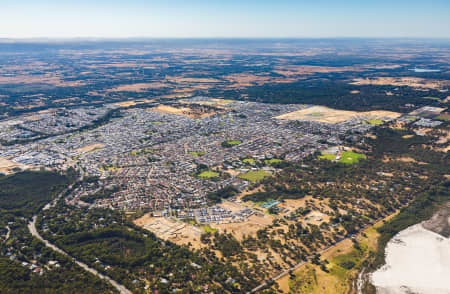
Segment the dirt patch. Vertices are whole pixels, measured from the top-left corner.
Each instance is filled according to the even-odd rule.
[[[385,162],[394,161],[398,161],[412,163],[423,164],[427,164],[429,163],[418,161],[411,157],[395,157],[397,158],[384,157],[382,161]]]
[[[87,153],[93,151],[97,149],[100,149],[104,147],[104,144],[96,143],[98,144],[93,144],[82,147],[74,150],[77,152],[80,153]]]
[[[69,87],[82,86],[87,84],[80,81],[67,81],[62,79],[55,75],[46,74],[44,75],[28,75],[6,76],[0,76],[0,84],[47,84],[55,86],[65,87]]]
[[[191,244],[193,248],[198,249],[205,246],[201,243],[200,238],[201,234],[205,232],[198,227],[185,223],[162,217],[153,217],[149,214],[147,214],[142,217],[134,221],[135,224],[148,230],[154,233],[158,237],[165,240],[168,240],[180,245],[185,245],[189,243]]]
[[[125,85],[118,86],[114,88],[108,89],[105,91],[110,92],[144,92],[150,89],[157,89],[162,88],[170,86],[169,85],[165,83],[156,82],[154,83],[140,83]]]
[[[339,67],[314,66],[297,65],[299,66],[290,66],[276,67],[276,70],[274,72],[288,77],[302,75],[308,75],[316,73],[335,73],[353,71],[361,71],[361,69],[354,67],[349,66]]]
[[[219,108],[211,107],[204,105],[192,104],[192,107],[186,104],[182,104],[178,105],[158,105],[157,107],[151,108],[151,110],[163,113],[167,113],[181,115],[192,118],[201,118],[223,112],[223,110]]]
[[[169,76],[165,78],[170,82],[179,83],[216,83],[221,81],[216,79],[210,78],[198,78],[180,77],[173,77]]]
[[[0,157],[0,173],[7,175],[15,172],[15,169],[19,169],[24,170],[31,168],[29,166],[19,163],[17,163],[3,157]]]
[[[277,119],[294,120],[302,120],[315,121],[333,124],[347,121],[355,119],[368,120],[374,119],[385,120],[391,120],[399,117],[402,114],[398,113],[389,111],[380,111],[358,112],[354,111],[338,110],[322,106],[315,106],[308,108],[284,114],[276,117]]]
[[[438,90],[450,85],[449,81],[426,79],[414,77],[376,77],[374,78],[358,78],[353,80],[350,84],[355,85],[382,85],[403,86],[407,86],[420,89],[434,89]]]
[[[149,103],[153,102],[155,100],[147,99],[138,99],[140,100],[126,101],[115,103],[113,104],[122,107],[127,107],[136,105],[140,104]]]
[[[304,221],[309,224],[319,225],[324,222],[328,222],[330,219],[331,218],[327,215],[319,211],[313,211],[304,217]]]
[[[255,236],[258,230],[263,229],[267,226],[272,224],[273,217],[269,215],[259,214],[257,215],[252,215],[245,221],[237,223],[221,224],[210,224],[210,226],[219,230],[219,232],[224,233],[225,231],[232,234],[236,239],[241,240],[246,236]]]
[[[241,73],[237,74],[233,74],[225,76],[224,75],[224,79],[232,83],[229,87],[238,88],[247,87],[257,85],[262,85],[269,82],[273,80],[273,77],[267,76],[260,76],[252,74],[246,73]]]

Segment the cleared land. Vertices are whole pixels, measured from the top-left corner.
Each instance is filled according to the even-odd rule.
[[[154,233],[158,237],[165,240],[168,240],[181,245],[187,244],[190,242],[194,248],[201,248],[202,244],[200,241],[200,237],[204,230],[195,226],[188,224],[171,220],[172,219],[161,217],[153,217],[149,214],[147,214],[142,217],[134,221],[135,224],[144,228]]]
[[[380,111],[358,112],[354,111],[338,110],[330,108],[323,106],[315,106],[308,108],[284,114],[276,117],[277,119],[294,120],[302,120],[315,121],[333,124],[347,121],[355,119],[378,120],[382,121],[387,120],[391,120],[399,117],[401,114],[396,112],[386,111],[378,110]]]
[[[255,236],[257,231],[264,228],[269,225],[271,225],[274,218],[270,215],[261,213],[258,213],[251,216],[242,222],[230,223],[226,224],[226,223],[219,224],[213,223],[210,224],[211,227],[217,229],[221,232],[226,232],[230,233],[239,240],[241,240],[246,236]],[[233,213],[249,207],[244,205],[229,201],[225,201],[218,205],[233,212]]]
[[[156,89],[166,87],[168,87],[168,84],[157,82],[153,83],[139,83],[126,85],[122,85],[111,89],[106,90],[109,92],[144,92],[149,89]]]
[[[407,86],[415,88],[424,89],[434,89],[438,90],[443,88],[449,85],[449,81],[439,80],[426,79],[414,77],[376,77],[374,78],[358,78],[353,80],[350,84],[357,85],[382,85],[403,86]]]
[[[81,153],[85,153],[92,152],[99,149],[103,148],[104,144],[96,143],[98,144],[93,144],[82,147],[75,150],[76,152]]]
[[[24,165],[20,163],[17,163],[2,157],[0,157],[0,173],[7,175],[15,172],[15,169],[18,169],[25,170],[29,168],[27,165]]]
[[[141,104],[153,102],[153,100],[147,99],[139,99],[137,100],[130,101],[126,101],[115,103],[113,104],[115,105],[123,107],[127,107],[136,105]]]
[[[159,105],[151,110],[163,113],[168,113],[172,114],[181,115],[192,118],[201,118],[205,117],[219,113],[220,112],[212,109],[212,108],[205,106],[197,105],[196,107],[180,106],[182,105],[175,107],[176,106],[164,105]]]

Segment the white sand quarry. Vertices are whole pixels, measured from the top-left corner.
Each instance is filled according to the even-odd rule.
[[[371,276],[372,282],[377,288],[377,293],[384,294],[404,294],[408,293],[423,294],[450,294],[450,238],[446,238],[438,234],[424,228],[421,224],[417,224],[402,231],[389,241],[386,250],[386,264]]]

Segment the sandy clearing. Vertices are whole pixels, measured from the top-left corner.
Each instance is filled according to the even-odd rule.
[[[12,169],[19,168],[23,170],[31,168],[30,167],[26,165],[19,163],[14,162],[6,158],[2,157],[0,157],[0,173],[6,174],[7,175],[15,172]]]
[[[86,83],[81,81],[66,81],[62,79],[56,75],[50,74],[46,74],[42,75],[28,75],[6,76],[0,76],[0,84],[49,84],[55,86],[69,87],[80,86],[86,85]]]
[[[385,157],[381,160],[384,162],[395,161],[397,161],[421,164],[427,164],[429,163],[418,161],[411,157],[397,157],[395,158]]]
[[[359,68],[350,66],[336,67],[319,66],[297,65],[293,65],[289,66],[278,66],[274,68],[277,69],[273,72],[287,76],[307,75],[317,73],[332,73],[352,71],[358,72],[362,70]]]
[[[196,104],[203,105],[220,106],[224,106],[236,101],[237,100],[221,99],[216,98],[212,98],[207,100],[202,101],[198,101],[192,102],[186,100],[182,100],[179,102]]]
[[[292,120],[304,120],[315,121],[333,124],[355,119],[370,120],[370,119],[391,120],[399,117],[402,114],[394,112],[379,110],[376,111],[360,112],[334,109],[323,106],[315,106],[284,114],[276,117],[277,119]]]
[[[213,109],[209,108],[206,106],[202,106],[194,108],[192,108],[182,105],[180,105],[176,107],[168,105],[158,105],[158,106],[151,108],[151,110],[163,113],[168,113],[172,114],[181,115],[192,118],[201,118],[216,114],[220,110],[214,111]]]
[[[126,85],[122,85],[109,89],[105,90],[108,92],[118,92],[122,91],[131,92],[144,92],[148,89],[157,89],[165,87],[167,87],[170,85],[163,83],[159,82],[156,82],[152,83],[139,83]]]
[[[318,211],[312,211],[312,212],[308,214],[304,217],[304,221],[309,224],[319,225],[324,222],[328,222],[330,219],[331,218],[327,215]]]
[[[165,240],[168,240],[180,245],[185,245],[191,242],[192,248],[198,249],[206,246],[200,242],[200,235],[205,232],[198,227],[185,223],[179,221],[175,221],[171,219],[162,217],[153,217],[149,214],[147,214],[142,217],[134,221],[135,224],[148,230],[154,233],[158,237]]]
[[[136,105],[140,104],[149,103],[153,102],[155,100],[149,99],[137,99],[139,100],[126,101],[114,103],[114,105],[116,105],[122,107],[127,107]]]
[[[104,145],[105,144],[97,143],[95,144],[87,145],[83,147],[74,150],[77,152],[80,153],[86,153],[92,151],[96,149],[102,148]]]
[[[177,77],[167,76],[166,79],[171,82],[180,83],[216,83],[221,81],[213,78],[197,78],[181,77]]]
[[[244,236],[248,236],[250,235],[255,236],[257,231],[266,227],[267,226],[272,224],[273,217],[269,215],[258,216],[256,215],[251,215],[247,221],[237,223],[223,224],[216,224],[212,223],[210,226],[217,229],[221,232],[225,232],[230,233],[239,240],[242,240]]]

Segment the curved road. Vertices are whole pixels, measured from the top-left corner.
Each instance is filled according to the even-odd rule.
[[[29,230],[32,235],[43,242],[46,246],[57,252],[66,256],[70,257],[74,262],[85,270],[108,282],[122,294],[133,294],[127,288],[109,277],[102,274],[93,268],[90,267],[86,264],[76,259],[68,254],[64,251],[48,241],[42,237],[36,229],[36,225],[37,215],[33,215],[32,221],[29,222],[28,227]],[[55,198],[52,202],[48,203],[42,210],[46,210],[54,206],[57,202],[64,194],[66,192],[72,188],[74,184],[72,184]],[[83,177],[81,174],[80,181]],[[83,171],[80,172],[83,174]]]
[[[9,226],[6,226],[7,232],[6,236],[5,237],[5,241],[7,241],[8,240],[10,236],[11,230]]]
[[[43,242],[46,246],[59,253],[65,255],[69,257],[78,265],[87,271],[109,282],[113,286],[122,294],[132,294],[132,292],[127,289],[122,285],[108,277],[100,273],[96,270],[90,267],[84,263],[77,260],[69,255],[64,251],[54,245],[47,240],[42,237],[38,232],[35,225],[36,224],[37,216],[35,215],[29,223],[28,228],[31,234]]]

